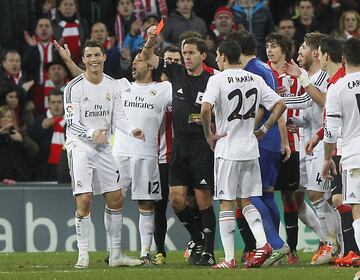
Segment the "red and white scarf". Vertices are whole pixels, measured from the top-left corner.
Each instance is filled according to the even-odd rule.
[[[137,16],[138,17],[143,20],[145,17],[151,14],[151,0],[145,0],[145,7],[142,0],[134,0],[134,11]],[[166,2],[166,0],[155,0],[155,2],[157,1],[160,12],[162,18],[166,18],[168,15],[168,8]]]
[[[39,51],[40,57],[40,63],[39,78],[40,76],[39,84],[43,85],[48,78],[47,72],[45,69],[46,64],[52,61],[53,59],[53,55],[52,51],[53,43],[50,42],[46,44],[44,44],[40,42],[38,42],[37,45]]]
[[[126,34],[122,17],[118,12],[115,19],[115,33],[116,43],[119,48],[121,48],[123,47],[123,43],[126,36]],[[142,28],[140,28],[141,35],[144,37],[144,34]],[[134,14],[132,17],[135,15],[136,19],[139,19],[140,21],[140,18]]]
[[[79,30],[80,28],[80,21],[78,20],[73,21],[75,22],[67,22],[63,20],[59,22],[59,24],[63,29],[62,36],[64,40],[64,44],[67,44],[69,48],[72,55],[73,60],[77,65],[81,60],[81,43]]]
[[[64,132],[65,120],[63,117],[57,117],[53,119],[55,120],[53,128],[53,133],[51,142],[49,158],[48,159],[48,163],[51,164],[57,165],[60,161],[61,151],[62,151],[65,140]],[[53,117],[49,110],[46,112],[47,118],[51,118]]]

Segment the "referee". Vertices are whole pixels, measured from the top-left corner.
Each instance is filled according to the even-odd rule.
[[[173,90],[173,104],[172,102],[174,137],[169,173],[170,201],[175,212],[190,234],[195,244],[188,261],[192,265],[210,266],[215,264],[214,253],[215,228],[216,224],[215,216],[212,204],[212,197],[214,185],[213,170],[213,154],[208,145],[203,132],[200,115],[202,97],[211,74],[203,69],[203,62],[207,54],[207,47],[204,40],[196,38],[188,38],[182,44],[182,53],[185,65],[174,64],[165,64],[164,60],[155,55],[153,48],[156,42],[156,25],[148,29],[148,39],[143,48],[144,58],[155,68],[162,72],[172,84]],[[188,188],[193,188],[201,217],[201,230],[197,227],[194,221],[195,211],[187,207],[186,200]]]

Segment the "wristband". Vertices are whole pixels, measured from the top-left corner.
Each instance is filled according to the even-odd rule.
[[[259,130],[264,134],[266,134],[268,132],[268,128],[267,128],[263,125],[262,125]]]
[[[306,88],[307,87],[310,85],[310,80],[307,73],[303,72],[298,78],[299,81],[302,87]]]

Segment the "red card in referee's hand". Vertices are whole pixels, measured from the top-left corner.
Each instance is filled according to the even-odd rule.
[[[160,34],[164,26],[164,21],[162,18],[161,20],[157,26],[156,33],[158,36]]]

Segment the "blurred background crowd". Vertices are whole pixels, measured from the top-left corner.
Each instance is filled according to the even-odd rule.
[[[327,34],[335,34],[343,38],[360,37],[360,0],[266,0],[97,0],[1,0],[0,5],[0,50],[1,56],[0,79],[0,182],[25,181],[54,181],[65,182],[69,180],[65,154],[63,150],[64,139],[63,100],[62,93],[66,84],[72,77],[56,51],[52,40],[68,45],[75,63],[81,66],[81,48],[86,39],[97,39],[103,44],[107,54],[105,73],[115,78],[125,77],[131,80],[131,66],[133,58],[146,39],[146,31],[148,27],[159,22],[162,17],[166,21],[157,47],[159,54],[170,45],[178,46],[181,34],[185,31],[196,31],[207,41],[209,58],[214,55],[218,44],[232,32],[239,30],[246,30],[254,34],[257,41],[257,55],[266,62],[265,43],[265,36],[275,31],[283,34],[291,39],[293,49],[292,57],[296,59],[298,49],[306,33],[317,31]],[[210,61],[211,66],[216,68],[216,63]]]

